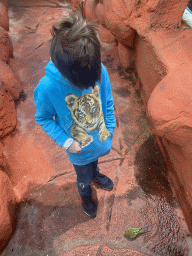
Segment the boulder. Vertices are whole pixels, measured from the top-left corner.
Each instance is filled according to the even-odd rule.
[[[9,65],[5,63],[2,61],[0,61],[0,80],[6,91],[10,92],[14,100],[19,99],[20,95],[20,94],[22,91],[22,86],[20,82],[20,81],[17,80],[13,72],[9,66]]]
[[[167,139],[173,143],[179,145],[184,148],[187,147],[189,152],[192,152],[192,85],[191,81],[192,73],[192,65],[183,64],[170,72],[162,79],[152,92],[148,102],[147,110],[149,122],[154,133],[159,136],[163,137]]]
[[[96,6],[95,12],[96,10],[96,16],[100,23],[101,24],[105,26],[105,19],[104,6],[100,1]]]
[[[137,30],[138,34],[142,35],[149,31],[152,28],[176,28],[181,25],[181,21],[183,13],[187,5],[188,1],[188,0],[181,1],[179,0],[162,1],[160,0],[152,0],[146,1],[146,0],[142,2],[138,1],[135,1],[134,6],[134,8],[132,4],[128,3],[127,8],[132,8],[132,11],[130,16],[127,20],[128,24],[132,24],[131,26],[135,29]]]
[[[0,138],[4,137],[15,129],[17,122],[17,116],[13,99],[10,93],[5,91],[0,82]]]
[[[117,40],[123,44],[124,46],[131,47],[133,48],[134,46],[136,35],[135,29],[134,31],[132,28],[127,26],[126,31],[127,31],[126,34],[117,34]]]
[[[116,37],[107,29],[102,25],[99,25],[99,31],[98,29],[99,36],[101,41],[105,43],[112,44],[116,45],[117,43]]]
[[[0,27],[2,27],[6,30],[8,31],[9,29],[9,18],[7,8],[2,1],[1,3],[0,1]]]
[[[123,1],[116,1],[114,0],[110,1],[106,0],[103,5],[104,5],[105,20],[105,24],[106,28],[110,30],[117,38],[119,42],[120,42],[126,46],[133,47],[134,42],[136,33],[133,28],[132,29],[130,25],[125,24],[126,19],[130,16],[130,11],[126,9],[125,4]]]
[[[96,2],[93,8],[92,4],[92,0],[86,0],[84,4],[84,14],[87,21],[92,21],[97,19],[96,12]]]
[[[8,63],[9,59],[9,57],[13,57],[13,46],[12,41],[8,33],[4,28],[0,27],[0,60],[4,61],[4,62]]]
[[[160,137],[161,145],[169,169],[167,170],[169,178],[179,201],[189,228],[191,232],[192,228],[191,224],[192,202],[192,85],[191,81],[192,73],[192,65],[188,64],[183,64],[168,73],[163,79],[155,88],[151,94],[148,102],[147,111],[148,119],[153,132]]]
[[[133,64],[134,50],[132,48],[128,47],[126,47],[120,43],[118,45],[118,52],[120,61],[125,71],[128,71],[133,68]]]
[[[0,249],[2,249],[6,244],[10,238],[13,230],[15,219],[15,206],[16,202],[13,187],[11,181],[10,181],[8,176],[1,170],[0,171],[0,206],[1,204],[0,211]]]
[[[111,31],[116,33],[119,38],[125,38],[127,34],[131,34],[130,27],[135,30],[136,30],[138,34],[143,36],[152,28],[174,28],[181,24],[181,19],[184,11],[187,5],[188,0],[181,1],[179,0],[162,1],[160,0],[151,0],[137,1],[139,0],[128,1],[118,0],[120,1],[112,0],[105,0],[104,2],[105,24]],[[124,44],[121,40],[120,42]],[[128,46],[127,44],[124,45]]]

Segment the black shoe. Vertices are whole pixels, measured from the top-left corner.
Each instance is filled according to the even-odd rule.
[[[104,175],[100,173],[98,173],[98,174],[94,181],[99,184],[102,188],[106,190],[110,190],[112,189],[114,185],[111,179]]]
[[[83,202],[82,201],[83,208],[85,212],[88,216],[92,217],[96,216],[97,210],[97,208],[94,202],[91,197],[92,196],[87,196],[82,198]]]

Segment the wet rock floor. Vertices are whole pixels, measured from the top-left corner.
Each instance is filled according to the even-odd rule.
[[[15,132],[6,139],[5,143],[9,157],[10,169],[16,171],[9,174],[16,188],[21,188],[23,183],[18,187],[20,181],[14,176],[17,172],[26,173],[30,178],[22,200],[17,206],[18,214],[16,228],[12,238],[5,249],[0,255],[5,256],[32,256],[97,255],[126,255],[177,256],[192,255],[192,247],[191,238],[178,203],[172,191],[161,154],[146,121],[145,111],[139,91],[136,87],[133,78],[125,76],[121,68],[118,57],[117,48],[103,44],[102,49],[102,60],[108,71],[111,82],[115,104],[115,111],[117,126],[113,140],[113,146],[109,155],[100,159],[99,164],[101,172],[111,177],[115,184],[114,189],[108,192],[101,189],[93,183],[93,195],[98,205],[98,213],[96,218],[90,218],[84,214],[76,186],[76,176],[64,150],[55,145],[43,132],[35,122],[34,116],[33,91],[39,80],[44,74],[44,68],[49,60],[49,50],[50,30],[52,23],[61,18],[66,6],[62,1],[17,1],[9,0],[10,32],[14,46],[14,58],[11,62],[12,67],[20,77],[24,87],[24,94],[17,106],[18,126]],[[151,225],[147,231],[131,241],[123,235],[124,231],[131,227],[141,227]]]

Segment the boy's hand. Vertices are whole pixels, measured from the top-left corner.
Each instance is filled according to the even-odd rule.
[[[81,150],[81,146],[80,143],[75,140],[74,140],[68,149],[69,152],[74,154],[78,154]]]

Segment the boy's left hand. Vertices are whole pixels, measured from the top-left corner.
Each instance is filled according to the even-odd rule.
[[[68,149],[69,152],[74,154],[78,154],[81,150],[81,146],[79,142],[75,140],[74,140]]]

